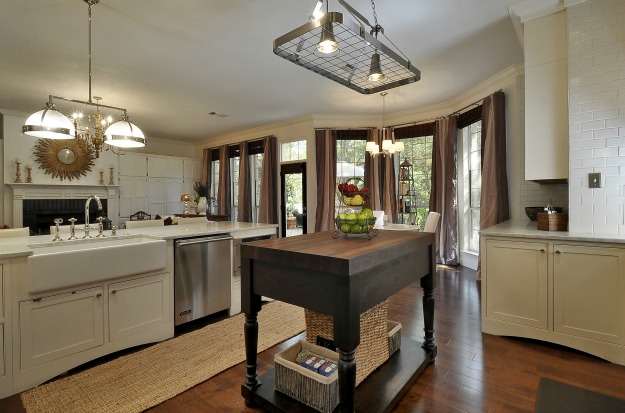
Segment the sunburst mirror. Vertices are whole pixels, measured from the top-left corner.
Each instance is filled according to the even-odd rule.
[[[51,174],[53,178],[68,179],[68,180],[77,179],[89,172],[94,164],[94,155],[93,151],[87,143],[81,139],[63,140],[39,139],[35,145],[35,152],[36,160],[40,165],[40,169],[44,170],[46,174]]]

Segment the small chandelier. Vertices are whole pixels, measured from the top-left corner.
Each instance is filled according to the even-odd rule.
[[[97,159],[105,144],[113,147],[126,148],[136,148],[145,146],[145,137],[142,131],[135,125],[129,122],[126,109],[117,107],[100,104],[101,97],[92,95],[92,72],[91,68],[92,46],[91,42],[92,36],[92,21],[91,6],[97,4],[100,0],[83,0],[88,6],[89,40],[89,100],[85,101],[50,95],[45,108],[29,116],[22,128],[22,133],[39,138],[52,139],[83,139],[95,153]],[[77,110],[68,117],[56,110],[55,99],[66,101],[88,106],[95,107],[95,113],[87,113]],[[122,112],[121,119],[116,121],[109,115],[105,116],[100,112],[101,108],[116,110]]]
[[[393,143],[392,139],[382,139],[382,151],[380,151],[379,145],[373,141],[367,141],[365,150],[374,158],[380,154],[383,154],[392,157],[396,153],[401,153],[404,149],[404,142],[398,141]],[[385,97],[387,94],[387,92],[383,92],[379,94],[383,97],[383,103],[382,130],[383,138],[386,138],[385,134],[386,132],[384,127],[385,115]]]

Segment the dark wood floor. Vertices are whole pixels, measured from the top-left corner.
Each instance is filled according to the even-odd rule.
[[[430,365],[393,411],[397,413],[446,412],[533,412],[540,378],[545,377],[625,399],[625,368],[576,351],[536,341],[493,336],[481,333],[479,284],[475,280],[475,272],[461,267],[457,269],[439,269],[437,276],[435,334],[438,347],[438,356],[434,365]],[[256,412],[245,406],[240,395],[240,386],[244,377],[244,367],[240,364],[166,402],[149,410],[153,413],[235,412]],[[421,341],[422,329],[421,291],[417,284],[413,284],[392,297],[389,306],[389,318],[402,323],[404,335]],[[259,359],[259,372],[263,373],[272,365],[274,354],[288,346],[288,342],[263,352]],[[24,412],[17,395],[0,401],[0,413]]]

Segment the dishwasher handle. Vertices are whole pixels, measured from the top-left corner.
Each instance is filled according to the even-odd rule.
[[[233,239],[233,237],[229,235],[222,235],[224,236],[205,237],[201,238],[197,238],[185,240],[180,240],[176,241],[176,246],[182,246],[195,244],[204,243],[223,240],[229,240]]]

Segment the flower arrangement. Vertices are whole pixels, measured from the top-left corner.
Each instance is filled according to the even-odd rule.
[[[202,197],[208,197],[208,186],[200,181],[194,181],[193,187],[194,193],[194,201],[196,204],[199,202],[199,198]]]

